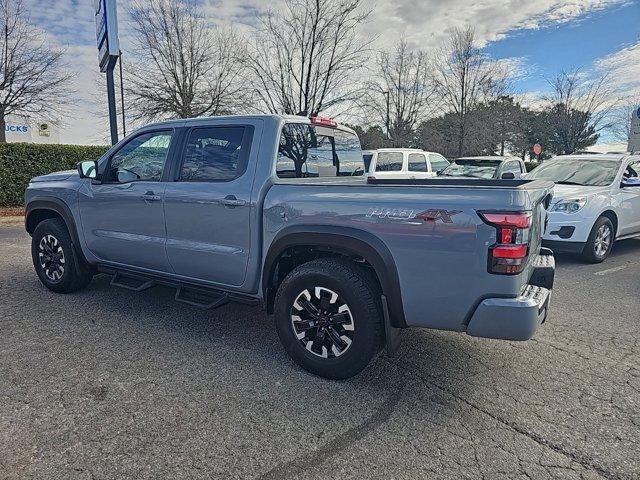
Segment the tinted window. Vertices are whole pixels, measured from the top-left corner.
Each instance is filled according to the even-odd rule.
[[[238,126],[222,126],[218,127],[196,128],[191,131],[184,152],[180,178],[181,181],[227,181],[232,180],[242,175],[246,169],[246,165],[248,157],[252,127]]]
[[[403,154],[400,152],[378,152],[377,156],[376,165],[376,171],[384,172],[385,171],[401,171],[403,164]]]
[[[429,170],[427,169],[426,156],[423,154],[415,153],[411,153],[408,157],[408,170],[411,171],[422,172],[426,172]]]
[[[277,175],[281,178],[294,178],[352,176],[364,175],[364,166],[360,143],[357,136],[352,133],[333,128],[297,123],[291,123],[284,126],[280,139],[277,166]]]
[[[446,168],[449,164],[449,163],[450,162],[440,155],[434,154],[430,154],[430,158],[431,168],[432,171],[437,172],[441,171]]]
[[[570,184],[592,186],[601,186],[610,185],[614,180],[620,166],[620,161],[593,159],[559,158],[556,160],[549,160],[545,161],[528,174],[528,179],[535,179],[550,180],[562,184]]]
[[[123,183],[134,181],[160,181],[172,135],[171,131],[163,131],[143,134],[133,138],[115,153],[110,160],[108,169],[105,173],[105,181]]]

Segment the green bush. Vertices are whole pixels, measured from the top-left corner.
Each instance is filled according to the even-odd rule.
[[[58,145],[21,143],[0,143],[0,207],[23,206],[23,195],[29,181],[32,177],[57,171],[74,169],[78,161],[98,159],[109,147],[100,146]]]

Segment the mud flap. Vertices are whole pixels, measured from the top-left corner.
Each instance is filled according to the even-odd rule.
[[[385,333],[386,351],[388,356],[392,356],[397,350],[400,344],[400,335],[401,329],[392,326],[390,319],[388,305],[386,297],[382,294],[381,298],[384,320]]]

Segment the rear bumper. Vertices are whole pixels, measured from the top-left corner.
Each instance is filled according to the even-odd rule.
[[[512,298],[487,298],[478,305],[467,327],[466,333],[471,336],[509,340],[527,340],[533,337],[537,329],[546,319],[548,313],[555,272],[555,262],[551,251],[543,248],[536,260],[531,278],[518,297]]]

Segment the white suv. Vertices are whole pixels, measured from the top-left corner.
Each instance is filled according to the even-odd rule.
[[[609,255],[614,241],[622,239],[640,236],[640,155],[626,155],[614,154],[598,155],[590,154],[560,156],[547,160],[527,175],[527,179],[542,179],[551,180],[556,183],[547,226],[543,236],[543,244],[558,252],[569,252],[580,253],[591,263],[600,263]]]
[[[369,176],[381,179],[411,179],[432,178],[436,176],[438,171],[442,170],[449,165],[449,161],[440,154],[433,152],[428,152],[418,149],[388,148],[375,150],[371,159],[369,170]]]

